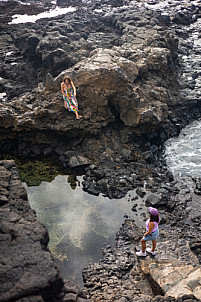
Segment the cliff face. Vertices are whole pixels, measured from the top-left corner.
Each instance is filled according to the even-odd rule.
[[[3,152],[9,152],[24,157],[56,155],[64,167],[70,166],[72,156],[84,156],[102,166],[99,170],[97,179],[94,171],[88,172],[86,189],[97,194],[107,189],[107,195],[112,196],[120,181],[111,180],[116,163],[120,166],[121,176],[125,174],[124,163],[130,174],[145,172],[143,178],[150,174],[145,167],[137,169],[136,160],[152,161],[161,150],[163,142],[171,136],[178,134],[183,125],[200,116],[199,83],[196,79],[199,75],[199,62],[196,58],[199,51],[198,46],[194,55],[194,39],[187,40],[200,15],[199,2],[177,1],[173,3],[154,1],[125,1],[117,2],[107,1],[91,1],[87,2],[73,1],[75,11],[52,19],[42,19],[32,23],[3,26],[1,76],[0,83],[1,91],[6,93],[0,105],[0,147]],[[76,120],[73,114],[64,109],[60,86],[64,73],[71,76],[77,89],[79,108],[82,119]],[[189,67],[185,64],[191,54],[196,60],[192,63],[196,70],[191,72],[192,81],[188,84]],[[134,186],[127,179],[125,186],[131,190]],[[70,1],[62,1],[61,6],[69,5]],[[97,182],[95,191],[93,181]],[[180,81],[185,75],[185,82]],[[101,178],[107,178],[106,182]]]
[[[135,1],[123,1],[116,4],[111,2],[90,1],[86,3],[73,1],[75,11],[51,20],[39,20],[35,23],[4,26],[1,46],[3,55],[2,57],[0,87],[4,95],[0,110],[1,139],[11,136],[11,132],[17,131],[19,136],[25,136],[21,132],[40,131],[48,132],[52,139],[51,132],[64,134],[69,137],[81,137],[100,133],[102,129],[112,124],[121,128],[123,142],[128,142],[134,133],[138,135],[164,132],[161,138],[162,142],[175,132],[172,126],[179,121],[173,120],[174,110],[185,112],[187,108],[191,111],[196,104],[185,103],[184,92],[178,79],[178,52],[183,52],[183,40],[178,51],[178,42],[181,35],[181,27],[195,22],[199,15],[199,8],[187,1],[175,3],[166,8],[166,2],[162,2],[161,7],[157,2]],[[83,116],[82,121],[74,121],[74,116],[64,110],[62,97],[59,91],[63,74],[70,74],[78,90],[78,97],[80,112]],[[41,83],[38,88],[33,89],[40,82],[44,83],[46,77],[46,91]],[[67,6],[72,3],[64,0],[60,5]],[[185,18],[182,17],[185,10]]]
[[[0,185],[1,189],[1,206],[0,210],[1,222],[1,278],[0,301],[16,301],[25,296],[36,296],[39,301],[48,300],[53,300],[62,288],[63,284],[62,278],[55,265],[52,257],[47,249],[48,239],[48,234],[46,228],[42,225],[29,205],[26,192],[20,181],[17,170],[13,161],[0,161],[0,170],[1,180]]]
[[[14,29],[14,41],[21,53],[30,63],[41,62],[41,67],[38,66],[37,75],[38,79],[42,79],[41,74],[46,75],[48,70],[56,76],[61,69],[63,71],[54,81],[49,74],[46,83],[46,91],[39,89],[12,100],[4,101],[1,108],[1,127],[18,130],[50,130],[61,131],[67,133],[72,132],[77,136],[98,133],[101,129],[118,118],[126,126],[132,127],[132,131],[141,134],[157,128],[163,123],[167,121],[168,115],[168,106],[180,102],[177,90],[178,89],[176,69],[177,47],[178,41],[173,35],[165,31],[165,19],[160,20],[161,16],[152,11],[139,6],[129,6],[112,9],[112,13],[108,13],[108,7],[103,5],[103,12],[98,12],[93,5],[86,10],[79,7],[70,19],[66,16],[58,21],[44,23],[47,29],[43,34],[43,29],[39,32],[37,25],[32,25],[30,29],[22,35],[22,29]],[[62,98],[59,93],[48,93],[48,90],[58,91],[64,74],[70,74],[78,90],[78,98],[80,105],[80,112],[83,116],[83,122],[72,124],[72,120],[62,108]],[[64,71],[65,67],[74,65],[73,67]],[[43,21],[38,22],[43,25]],[[25,79],[29,82],[29,77]]]

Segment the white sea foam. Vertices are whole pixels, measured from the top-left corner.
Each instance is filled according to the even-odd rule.
[[[8,95],[4,92],[2,93],[0,93],[0,99],[1,101],[5,101],[6,99],[6,95]]]
[[[201,177],[201,119],[200,121],[196,121],[189,125],[185,127],[177,138],[173,138],[168,140],[165,145],[166,150],[165,153],[165,157],[168,165],[170,169],[174,175],[188,176]]]
[[[95,9],[94,11],[98,13],[103,12],[103,10],[101,9]]]
[[[147,7],[155,10],[162,9],[163,9],[169,6],[169,1],[165,2],[163,2],[155,4],[150,4],[146,3],[144,4],[146,8]]]
[[[37,15],[26,15],[28,14],[20,15],[14,15],[13,18],[12,22],[8,23],[11,24],[28,23],[35,23],[37,20],[45,18],[50,18],[65,14],[76,11],[76,8],[71,7],[65,8],[61,8],[57,7],[54,9],[52,9],[46,12],[41,13]]]
[[[6,56],[9,56],[14,52],[12,51],[9,52],[8,53],[7,51]]]

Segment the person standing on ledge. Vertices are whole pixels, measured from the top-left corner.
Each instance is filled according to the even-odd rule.
[[[64,107],[70,111],[74,112],[76,116],[76,119],[78,119],[82,117],[83,116],[78,115],[78,103],[76,97],[76,89],[70,77],[69,76],[65,76],[62,83],[61,84],[61,91],[63,95],[64,103]]]
[[[146,228],[147,232],[146,232],[141,240],[142,250],[136,253],[137,256],[146,256],[146,251],[154,256],[156,255],[155,251],[156,245],[156,240],[159,236],[159,232],[158,225],[160,221],[160,219],[159,214],[157,209],[152,207],[149,207],[150,218],[146,221]],[[148,241],[152,241],[152,248],[147,248],[146,250],[146,242]]]

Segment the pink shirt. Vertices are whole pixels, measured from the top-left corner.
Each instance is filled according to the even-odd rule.
[[[156,222],[152,222],[154,223],[154,227],[152,231],[152,233],[156,231],[158,227],[158,223]],[[146,222],[146,230],[149,231],[149,226],[150,220],[149,218]]]

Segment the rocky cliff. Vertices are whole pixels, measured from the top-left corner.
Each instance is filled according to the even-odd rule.
[[[120,176],[124,176],[123,165],[129,170],[129,174],[135,173],[137,161],[153,161],[161,150],[163,142],[169,137],[177,134],[186,123],[200,116],[199,87],[199,63],[196,58],[199,48],[194,44],[195,35],[191,33],[200,15],[199,2],[179,1],[169,5],[165,2],[123,1],[117,5],[110,2],[90,1],[85,3],[73,1],[76,11],[48,20],[39,20],[35,23],[11,25],[3,28],[2,42],[1,91],[5,94],[0,105],[0,145],[2,152],[10,152],[24,157],[57,155],[62,166],[69,168],[72,156],[83,156],[88,158],[88,162],[102,162],[96,178],[94,171],[89,172],[85,188],[97,194],[106,190],[109,196],[116,195],[114,187],[120,183],[110,180],[116,163],[122,163]],[[70,74],[78,90],[79,111],[83,118],[77,122],[72,114],[64,110],[60,86],[64,74]],[[187,85],[189,69],[185,62],[191,60],[195,70],[191,73],[192,81]],[[98,181],[106,175],[107,180],[93,186],[94,180]],[[138,170],[146,170],[143,176],[150,175],[146,168]],[[133,187],[126,179],[127,189]],[[69,5],[69,1],[60,3],[61,6]],[[38,87],[32,89],[38,83]]]
[[[117,236],[117,250],[111,251],[110,246],[104,251],[104,258],[84,271],[85,286],[88,296],[95,301],[198,301],[200,290],[199,252],[200,248],[200,209],[194,211],[194,204],[198,205],[197,195],[190,196],[189,188],[176,182],[160,157],[164,141],[171,136],[178,134],[182,127],[191,120],[200,117],[200,52],[199,35],[200,1],[122,1],[101,1],[97,0],[85,1],[58,0],[57,4],[63,7],[73,5],[76,11],[49,19],[40,19],[36,23],[18,24],[8,24],[13,13],[41,12],[55,6],[47,1],[28,1],[32,4],[7,1],[0,4],[4,12],[1,16],[1,45],[0,90],[1,94],[0,113],[0,143],[1,153],[8,153],[23,157],[40,157],[55,156],[64,168],[83,167],[85,173],[83,187],[89,193],[97,195],[101,192],[110,197],[121,197],[130,189],[138,188],[138,195],[146,194],[143,189],[144,181],[154,196],[147,200],[147,205],[157,206],[162,213],[164,223],[169,224],[170,232],[163,232],[164,244],[159,246],[161,250],[157,263],[149,259],[145,264],[138,262],[132,248],[132,243],[136,245],[139,239],[134,231],[136,227],[131,220],[127,220]],[[76,286],[67,282],[63,285],[62,279],[56,268],[47,248],[48,234],[28,205],[26,193],[22,187],[13,162],[5,162],[1,163],[2,187],[1,207],[2,223],[2,268],[3,272],[1,301],[83,301],[86,297]],[[71,75],[76,87],[80,113],[84,117],[78,120],[63,108],[63,102],[60,90],[60,84],[65,74]],[[35,251],[34,258],[31,251],[33,245]],[[16,257],[16,263],[12,261],[13,253]],[[188,231],[182,234],[184,226]],[[161,274],[156,274],[159,266]],[[200,192],[198,184],[195,190]],[[186,291],[180,291],[181,285]],[[168,266],[168,272],[163,269]],[[174,282],[168,282],[172,277]]]
[[[96,4],[86,10],[79,7],[70,19],[67,15],[59,21],[47,22],[45,32],[39,31],[38,26],[43,26],[44,22],[40,21],[38,25],[29,25],[30,29],[13,28],[14,42],[23,57],[31,64],[37,63],[35,67],[38,80],[42,79],[49,71],[55,76],[66,68],[73,65],[74,67],[64,72],[71,75],[79,91],[78,97],[80,104],[80,111],[84,117],[78,128],[81,126],[81,132],[92,133],[100,132],[101,128],[106,126],[117,118],[126,126],[133,127],[132,131],[139,133],[152,131],[167,120],[169,111],[167,106],[181,103],[178,93],[177,72],[177,51],[178,39],[166,30],[165,21],[160,14],[140,6],[120,7],[108,14],[108,6],[104,6],[101,14],[95,10]],[[77,136],[81,135],[74,125],[70,124],[61,106],[62,100],[59,94],[44,94],[39,89],[37,94],[25,95],[10,102],[8,97],[9,104],[5,101],[2,109],[8,111],[5,117],[2,111],[3,124],[8,128],[22,129],[26,130],[37,129],[42,130],[47,129],[78,132]],[[49,74],[46,81],[48,90],[60,89],[62,75],[58,76],[54,82]],[[29,71],[26,80],[26,91],[31,80]],[[9,73],[6,61],[2,68]],[[5,88],[8,83],[1,81]],[[16,56],[12,50],[11,57]],[[8,96],[10,90],[6,89]],[[80,32],[83,27],[85,32]],[[21,85],[23,81],[19,78]],[[51,111],[55,117],[51,116]]]

